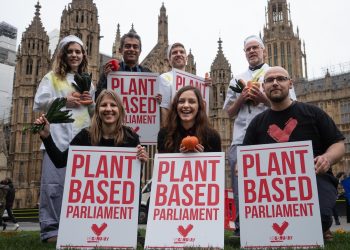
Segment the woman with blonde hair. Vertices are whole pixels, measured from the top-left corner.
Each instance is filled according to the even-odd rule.
[[[121,101],[117,94],[111,90],[103,90],[98,97],[96,101],[95,111],[92,119],[91,126],[80,131],[73,139],[70,143],[70,145],[88,146],[99,146],[122,147],[137,147],[137,158],[142,162],[146,162],[148,159],[148,154],[145,149],[145,148],[140,145],[139,137],[131,128],[124,125],[125,111]],[[35,121],[35,124],[45,124],[44,129],[39,132],[41,138],[51,159],[57,168],[62,168],[66,166],[68,155],[68,149],[62,152],[57,147],[54,142],[50,133],[49,123],[44,114]]]

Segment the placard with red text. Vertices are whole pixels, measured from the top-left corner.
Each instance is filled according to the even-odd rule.
[[[321,225],[318,195],[314,165],[312,145],[310,141],[282,143],[246,146],[239,146],[237,152],[238,164],[239,205],[240,227],[240,240],[242,248],[267,248],[292,247],[302,248],[323,247],[323,237]]]
[[[107,248],[131,248],[136,249],[137,243],[138,214],[140,176],[140,162],[136,157],[136,148],[110,147],[98,147],[70,146],[66,172],[63,200],[62,204],[59,231],[57,245],[57,249],[67,247],[89,249],[96,247]]]
[[[199,89],[204,100],[205,101],[206,109],[207,114],[209,114],[209,86],[205,85],[204,78],[197,76],[187,72],[176,69],[173,69],[173,76],[172,93],[176,93],[177,91],[183,87],[188,85],[193,86]],[[174,97],[175,95],[176,94],[171,95]]]
[[[134,129],[134,130],[140,137],[140,142],[143,144],[157,144],[157,136],[160,126],[160,119],[159,106],[155,97],[158,92],[159,85],[157,81],[158,73],[132,72],[124,72],[118,71],[116,72],[111,72],[107,78],[107,88],[115,91],[120,97],[123,103],[126,113],[125,121],[126,125]]]
[[[215,153],[155,154],[154,169],[152,181],[152,187],[148,217],[145,247],[149,249],[161,248],[203,247],[224,248],[224,189],[225,158],[223,152]]]

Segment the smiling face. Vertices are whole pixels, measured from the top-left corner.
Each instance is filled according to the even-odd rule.
[[[254,67],[259,65],[263,63],[264,59],[264,50],[257,41],[253,40],[251,40],[245,44],[244,50],[245,52],[246,58],[249,64],[249,66]]]
[[[184,128],[188,129],[192,127],[194,125],[197,114],[198,113],[199,105],[197,97],[194,92],[194,91],[191,90],[187,90],[180,95],[177,104],[177,112],[182,124]]]
[[[127,37],[126,36],[123,47],[120,49],[120,53],[123,55],[123,59],[126,64],[131,67],[135,66],[138,62],[139,57],[141,52],[141,47],[140,42],[137,38],[133,38]]]
[[[119,116],[119,110],[117,102],[115,101],[113,97],[109,95],[105,95],[101,101],[99,106],[98,113],[99,111],[99,116],[101,120],[102,124],[107,125],[112,125],[117,123]]]
[[[177,69],[184,70],[187,62],[187,57],[185,48],[179,45],[175,46],[171,48],[169,58],[169,62],[172,67]]]
[[[82,62],[83,58],[83,53],[81,45],[77,43],[73,42],[68,45],[66,58],[66,62],[69,66],[71,70],[71,71],[76,72],[78,71],[79,66]]]

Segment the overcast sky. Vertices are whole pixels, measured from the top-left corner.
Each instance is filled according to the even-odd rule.
[[[224,0],[209,1],[183,0],[135,0],[131,1],[109,0],[94,0],[97,6],[102,39],[100,43],[100,52],[110,55],[112,54],[112,45],[115,38],[117,22],[121,24],[121,34],[126,33],[133,23],[136,31],[141,35],[143,46],[141,60],[146,56],[156,43],[157,39],[157,25],[159,12],[162,2],[164,2],[168,17],[169,42],[179,41],[184,43],[187,49],[191,49],[197,64],[197,74],[201,76],[210,69],[211,64],[215,58],[218,46],[218,37],[222,38],[224,54],[231,64],[233,75],[242,72],[247,66],[243,51],[243,39],[249,35],[261,33],[265,24],[265,9],[267,5],[267,0],[248,0],[244,1]],[[325,67],[331,68],[337,72],[350,69],[350,0],[321,0],[317,1],[305,0],[289,0],[292,20],[295,32],[298,25],[300,37],[305,42],[307,58],[309,79],[323,76]],[[36,0],[0,0],[0,21],[5,21],[18,28],[18,45],[23,32],[34,18]],[[60,18],[64,8],[72,0],[40,0],[41,8],[41,18],[45,29],[49,34],[54,28],[60,29]]]

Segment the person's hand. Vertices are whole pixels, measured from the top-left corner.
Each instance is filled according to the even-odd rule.
[[[113,67],[111,63],[109,62],[108,62],[104,65],[103,70],[103,72],[106,77],[107,77],[108,74],[112,71],[112,67]]]
[[[250,100],[252,100],[254,104],[255,105],[259,105],[257,104],[262,103],[266,104],[269,103],[269,102],[265,94],[255,85],[253,85],[252,87],[251,85],[249,92]]]
[[[160,103],[161,105],[162,100],[162,96],[159,92],[155,97],[159,105]]]
[[[66,105],[67,108],[77,108],[81,105],[80,102],[80,97],[77,97],[73,96],[73,94],[75,92],[70,93],[66,98],[67,98]]]
[[[144,147],[140,145],[138,145],[137,148],[137,159],[138,159],[142,162],[144,163],[148,161],[148,154]]]
[[[44,114],[43,113],[40,117],[35,120],[34,124],[41,125],[41,124],[45,124],[44,129],[39,131],[38,134],[39,132],[40,137],[45,138],[49,137],[50,133],[50,124],[46,118]]]
[[[328,158],[324,155],[319,155],[314,159],[315,169],[316,174],[322,174],[327,172],[330,168],[330,162]]]
[[[195,147],[194,151],[197,152],[204,152],[204,146],[200,144],[197,144]]]
[[[84,91],[83,94],[81,94],[79,102],[81,103],[79,104],[88,105],[89,105],[93,103],[91,94],[87,91]]]
[[[209,78],[205,78],[204,81],[205,86],[213,87],[212,86],[212,78],[208,77]]]
[[[247,102],[247,101],[251,100],[251,98],[250,89],[247,87],[245,87],[242,92],[239,96],[240,100],[241,98],[243,102]]]
[[[194,150],[191,150],[187,149],[184,145],[183,147],[183,143],[182,145],[181,143],[179,151],[182,153],[193,152],[204,152],[204,146],[200,144],[198,144],[196,145]]]

